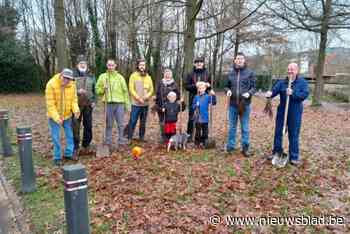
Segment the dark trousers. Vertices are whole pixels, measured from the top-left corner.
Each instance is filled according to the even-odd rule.
[[[203,143],[204,145],[208,138],[208,123],[196,123],[195,128],[196,126],[195,140],[195,144],[198,145],[201,143]]]
[[[82,146],[87,148],[90,144],[92,140],[92,109],[89,105],[85,107],[80,107],[81,113],[79,119],[71,118],[73,119],[72,124],[74,140],[74,149],[79,149],[80,141],[80,130],[81,122],[83,122],[83,135]]]
[[[160,111],[157,112],[158,115],[160,128],[160,132],[161,140],[162,142],[166,140],[166,137],[164,132],[165,118],[165,113]]]
[[[189,134],[191,139],[193,135],[194,123],[194,112],[193,108],[189,108],[189,112],[187,113],[189,113],[187,126],[187,130],[188,136]],[[188,107],[191,107],[192,103],[188,105],[190,106]]]
[[[148,106],[138,106],[132,105],[129,123],[128,124],[128,139],[132,139],[133,135],[138,119],[140,119],[139,132],[139,137],[142,141],[144,139],[146,128],[147,115],[148,111]]]
[[[302,113],[298,113],[290,111],[288,114],[287,123],[287,128],[289,144],[289,154],[290,160],[299,160],[299,142],[301,125]],[[283,151],[283,144],[282,139],[283,135],[284,109],[278,109],[278,111],[276,119],[276,125],[275,129],[274,142],[273,153],[282,153]]]

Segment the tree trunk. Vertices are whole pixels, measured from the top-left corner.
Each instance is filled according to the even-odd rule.
[[[63,68],[68,67],[68,60],[67,53],[66,38],[65,27],[64,6],[64,0],[55,0],[54,5],[55,24],[56,28],[55,36],[56,40],[56,49],[58,61],[58,71],[61,71]]]
[[[217,79],[216,75],[218,56],[219,49],[221,48],[221,43],[223,35],[224,34],[220,34],[216,36],[215,48],[214,49],[213,55],[212,72],[212,79],[215,80]]]
[[[105,68],[103,61],[102,44],[100,40],[99,33],[99,31],[97,21],[97,13],[96,4],[93,9],[92,5],[91,0],[87,1],[87,6],[89,14],[89,19],[91,26],[93,34],[93,38],[95,50],[95,57],[96,75],[97,77],[102,73],[104,72]]]
[[[156,82],[156,84],[159,79],[161,79],[162,74],[161,63],[161,59],[162,39],[162,35],[161,33],[157,33],[155,39],[150,43],[154,43],[152,51],[153,63],[153,71],[152,73],[154,82]],[[163,29],[163,19],[162,21],[163,15],[163,5],[160,6],[160,7],[156,9],[156,31],[161,32]]]
[[[109,40],[111,49],[110,54],[111,57],[114,58],[116,57],[116,46],[117,40],[116,42],[117,36],[116,29],[118,26],[117,14],[117,10],[118,6],[116,1],[113,1],[112,4],[112,24],[110,27],[111,30],[109,34],[110,38]]]
[[[196,0],[187,0],[186,3],[186,27],[184,41],[184,71],[185,75],[191,71],[193,67],[194,50],[195,42],[195,20],[194,13],[196,4]]]
[[[320,106],[321,104],[321,100],[323,95],[324,87],[323,72],[324,74],[324,67],[326,52],[327,41],[329,22],[329,18],[331,14],[332,10],[332,0],[326,0],[325,7],[324,11],[325,10],[322,21],[320,36],[319,52],[318,57],[316,69],[316,80],[313,98],[312,101],[312,105],[315,106]]]
[[[181,57],[181,51],[180,38],[180,34],[177,34],[177,47],[176,54],[175,71],[175,77],[174,77],[177,81],[179,78],[181,79],[183,75],[183,70],[181,64],[182,64]],[[180,31],[180,22],[178,19],[177,24],[177,31]],[[177,9],[177,18],[179,18],[179,12]],[[181,92],[182,94],[182,89]]]

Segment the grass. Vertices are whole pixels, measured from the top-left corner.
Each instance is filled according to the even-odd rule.
[[[306,162],[310,163],[298,170],[293,167],[288,166],[282,170],[272,168],[269,162],[261,163],[259,158],[267,148],[271,148],[271,140],[267,144],[262,136],[262,140],[255,138],[254,147],[258,152],[254,157],[247,159],[237,153],[228,155],[216,150],[205,150],[171,151],[168,156],[161,152],[145,145],[144,149],[149,149],[153,154],[146,152],[139,160],[135,161],[127,152],[107,160],[108,163],[85,157],[82,162],[88,167],[90,175],[89,182],[89,203],[92,233],[128,233],[139,229],[151,234],[149,228],[153,225],[159,225],[165,234],[169,228],[175,233],[185,232],[191,228],[197,233],[205,232],[205,218],[198,221],[201,216],[208,217],[213,211],[223,215],[261,216],[269,213],[282,216],[309,214],[314,216],[325,211],[333,211],[328,205],[327,196],[323,195],[326,188],[319,188],[315,186],[317,165],[310,153]],[[24,206],[31,218],[33,233],[65,233],[63,190],[61,174],[55,172],[50,160],[39,155],[34,155],[34,163],[36,168],[44,169],[47,173],[43,176],[37,178],[37,192],[30,194],[23,194],[22,198]],[[19,162],[15,157],[5,159],[6,173],[18,191],[20,188]],[[299,227],[271,226],[259,231],[266,233],[277,233],[300,232]],[[345,172],[350,172],[350,160],[347,160],[337,172],[337,164],[327,165],[328,173],[332,170],[338,173]],[[232,233],[239,233],[260,232],[254,227],[231,227]],[[335,133],[326,126],[322,133],[325,138]],[[109,193],[95,189],[94,184],[99,188],[101,184],[105,184]],[[121,201],[117,210],[111,210],[111,203]],[[350,204],[350,196],[343,196],[341,201],[345,204]],[[311,228],[303,229],[306,233],[323,231]],[[260,133],[253,129],[254,136],[260,135],[265,136],[265,131]],[[139,219],[146,220],[142,225],[134,221]],[[162,223],[166,218],[170,220],[172,224]],[[326,182],[332,185],[333,181],[327,178]],[[154,208],[149,209],[147,204],[153,204]],[[310,149],[305,149],[304,156],[308,153]],[[154,224],[150,225],[151,219],[156,220]],[[158,224],[157,217],[163,218]],[[196,230],[197,226],[204,229]],[[331,145],[327,149],[333,149]],[[185,229],[176,228],[181,226]]]
[[[34,233],[47,233],[48,231],[65,233],[66,229],[64,221],[64,208],[63,191],[62,187],[53,187],[46,177],[36,177],[36,192],[21,194],[21,198],[24,206],[28,212],[32,222],[31,228]],[[20,191],[21,182],[20,167],[20,163],[17,156],[4,158],[5,174],[8,179],[15,187],[16,191]],[[51,162],[47,160],[41,160],[38,155],[33,154],[34,168],[45,168],[52,169]],[[12,148],[16,151],[16,147]]]
[[[278,184],[274,190],[275,193],[279,196],[283,198],[287,198],[288,196],[288,186],[282,183]]]
[[[227,175],[230,177],[235,177],[237,174],[233,167],[231,166],[227,166],[226,171]]]

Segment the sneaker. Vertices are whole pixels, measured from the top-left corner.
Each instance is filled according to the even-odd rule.
[[[301,160],[290,160],[290,164],[297,167],[301,165],[301,163],[302,165]]]
[[[277,153],[273,153],[267,156],[267,160],[270,160],[271,161],[274,157],[278,155]]]
[[[242,153],[244,157],[251,157],[253,155],[251,151],[250,152],[249,148],[245,149],[244,149],[240,152]]]
[[[148,141],[143,138],[139,138],[139,142],[146,143],[148,143],[146,142]]]
[[[190,135],[189,134],[187,141],[188,143],[192,143],[193,141],[193,137]]]
[[[225,147],[225,152],[228,153],[233,153],[235,150],[235,148],[227,147]]]
[[[130,144],[130,141],[126,138],[123,139],[118,141],[118,145],[126,145]]]
[[[64,159],[69,160],[78,161],[78,150],[74,150],[73,155],[71,156],[66,156],[65,154]]]
[[[53,161],[53,165],[56,166],[60,167],[61,165],[62,167],[62,160],[60,159],[54,159]]]

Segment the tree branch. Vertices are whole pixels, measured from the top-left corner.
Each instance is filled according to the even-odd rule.
[[[247,15],[244,17],[239,21],[233,25],[222,30],[216,32],[209,35],[195,38],[195,41],[206,39],[207,39],[220,35],[221,33],[225,33],[225,32],[233,29],[237,27],[253,15],[268,1],[266,0],[265,0],[259,4],[256,8]]]

